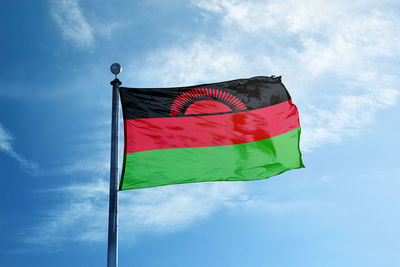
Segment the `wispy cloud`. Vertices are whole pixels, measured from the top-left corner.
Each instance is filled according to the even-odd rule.
[[[232,199],[242,193],[243,189],[242,183],[200,183],[202,184],[180,185],[130,191],[120,193],[120,211],[119,215],[120,239],[124,241],[132,241],[138,233],[151,231],[172,232],[183,229],[200,219],[208,217],[214,212],[229,204]],[[42,224],[31,230],[32,232],[24,241],[34,245],[56,246],[68,241],[106,241],[108,208],[108,182],[98,179],[91,183],[73,185],[53,190],[47,190],[46,193],[55,193],[64,195],[68,199],[67,204],[60,205],[50,212]]]
[[[77,0],[51,0],[51,7],[50,11],[53,18],[57,24],[60,28],[65,39],[69,40],[73,42],[77,45],[81,47],[89,47],[93,45],[94,41],[94,37],[92,28],[85,18],[79,5]]]
[[[3,127],[1,123],[0,125],[0,150],[16,160],[22,167],[25,171],[34,176],[38,175],[39,173],[39,168],[37,164],[29,160],[28,160],[21,155],[14,151],[13,144],[14,139],[12,135]]]
[[[189,46],[181,47],[173,47],[156,52],[148,57],[147,62],[149,69],[146,69],[140,73],[141,80],[146,80],[146,86],[152,86],[154,82],[154,86],[158,86],[162,85],[167,86],[186,85],[190,83],[208,80],[217,80],[221,77],[232,77],[240,71],[246,72],[247,63],[245,57],[239,53],[235,53],[232,48],[228,44],[212,41],[207,41],[203,38],[199,38],[202,40],[191,43]],[[154,80],[155,75],[158,79]]]
[[[331,110],[309,106],[306,112],[302,116],[303,127],[304,143],[304,149],[309,150],[327,142],[340,142],[344,136],[356,136],[361,130],[369,127],[372,128],[375,113],[379,110],[387,107],[393,105],[399,96],[399,91],[388,89],[382,89],[382,92],[376,91],[365,93],[362,95],[340,95],[335,98],[335,109]]]
[[[12,151],[12,147],[11,143],[13,139],[10,134],[6,131],[4,127],[0,124],[0,148],[4,151]]]

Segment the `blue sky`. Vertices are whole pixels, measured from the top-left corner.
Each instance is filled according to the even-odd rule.
[[[399,196],[400,168],[398,163],[399,133],[400,5],[398,1],[341,0],[327,1],[237,1],[233,0],[153,1],[89,1],[79,0],[29,1],[13,0],[0,3],[0,169],[0,266],[106,266],[111,99],[109,65],[117,61],[124,67],[120,77],[125,86],[145,87],[190,85],[263,75],[280,75],[299,109],[302,132],[301,144],[306,168],[293,171],[262,181],[188,184],[120,192],[120,222],[119,263],[123,266],[399,266],[400,234]]]

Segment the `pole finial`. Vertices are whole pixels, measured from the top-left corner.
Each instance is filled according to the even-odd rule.
[[[117,77],[117,76],[122,70],[122,68],[120,64],[119,63],[115,63],[110,66],[110,70],[115,76],[116,79]]]

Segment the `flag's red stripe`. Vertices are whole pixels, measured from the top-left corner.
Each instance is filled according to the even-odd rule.
[[[129,153],[143,151],[160,149],[215,146],[230,145],[258,141],[282,134],[300,127],[298,117],[297,107],[290,100],[264,108],[248,111],[215,115],[180,117],[152,118],[146,119],[133,119],[125,121],[125,132],[126,136],[125,153]]]

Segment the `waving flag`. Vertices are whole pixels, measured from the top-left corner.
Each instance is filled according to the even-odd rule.
[[[165,88],[120,88],[124,119],[125,141],[123,170],[120,186],[121,190],[159,186],[163,185],[209,181],[236,181],[264,179],[281,173],[288,170],[304,167],[299,149],[300,127],[297,108],[292,102],[289,94],[282,83],[280,77],[261,77],[185,87]]]

